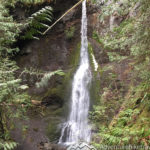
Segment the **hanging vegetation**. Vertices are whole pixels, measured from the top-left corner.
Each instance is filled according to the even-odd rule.
[[[27,5],[31,5],[42,4],[42,3],[47,2],[49,3],[55,0],[16,0],[15,3],[18,2],[20,2]],[[12,0],[12,1],[13,1],[14,0]]]
[[[51,22],[53,18],[53,16],[52,11],[53,11],[52,7],[48,6],[44,7],[46,8],[43,8],[37,12],[31,15],[32,16],[28,18],[26,22],[28,22],[24,25],[25,29],[26,27],[24,35],[20,38],[25,39],[40,39],[37,36],[43,33],[41,31],[44,29],[46,29],[50,26],[46,25]]]

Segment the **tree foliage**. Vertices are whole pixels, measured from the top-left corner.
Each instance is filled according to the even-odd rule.
[[[27,4],[40,4],[45,2],[49,2],[49,3],[55,0],[17,0],[20,2]]]
[[[13,142],[14,141],[10,141],[4,142],[5,141],[0,141],[0,148],[6,150],[12,150],[17,147],[17,143]]]
[[[13,118],[24,118],[26,117],[25,113],[28,108],[31,107],[31,102],[30,97],[25,91],[28,87],[29,86],[25,85],[22,84],[20,76],[17,79],[16,75],[19,69],[15,62],[15,61],[12,60],[12,56],[16,56],[15,55],[19,50],[18,48],[14,48],[14,45],[13,45],[16,41],[16,39],[19,35],[21,27],[26,25],[18,23],[14,21],[12,16],[9,13],[9,6],[13,6],[20,0],[16,1],[12,0],[4,1],[6,0],[1,0],[0,9],[0,94],[0,145],[0,149],[9,150],[10,150],[14,149],[17,145],[17,143],[11,140],[9,133],[9,125],[11,124],[11,120],[13,120]],[[28,31],[35,29],[37,34],[39,29],[43,28],[47,25],[43,23],[45,22],[46,23],[52,20],[52,8],[48,6],[44,8],[38,12],[32,15],[27,21],[28,27]],[[41,1],[25,1],[23,2],[35,4],[36,3],[43,2]],[[33,34],[30,35],[33,36]]]
[[[139,75],[144,81],[144,78],[148,81],[145,77],[145,74],[142,78],[143,70],[144,67],[144,73],[147,69],[147,74],[148,76],[148,71],[150,51],[150,37],[149,39],[150,34],[150,30],[149,28],[150,24],[149,20],[150,16],[149,10],[150,12],[150,4],[148,0],[144,0],[129,1],[131,0],[122,1],[116,0],[118,1],[112,1],[109,5],[107,4],[102,7],[102,12],[100,16],[100,20],[102,24],[104,24],[107,17],[109,17],[113,15],[117,15],[118,18],[125,18],[121,21],[119,25],[114,26],[113,29],[109,30],[101,35],[97,35],[99,34],[95,32],[94,31],[93,36],[98,42],[102,44],[108,55],[110,59],[110,61],[120,61],[127,58],[131,58],[136,61],[135,62],[136,64],[135,71],[137,70],[139,74]],[[142,70],[142,72],[139,71]]]
[[[11,54],[15,52],[18,52],[18,49],[16,48],[10,48],[10,47],[16,40],[16,35],[17,37],[20,30],[19,29],[19,24],[15,23],[13,20],[12,16],[9,15],[9,11],[8,8],[6,8],[7,3],[6,2],[2,0],[1,2],[0,9],[0,53],[1,57],[3,55],[7,56],[7,54]]]
[[[125,60],[132,60],[132,64],[133,68],[132,72],[133,76],[130,77],[133,83],[137,79],[141,82],[138,86],[136,81],[136,87],[132,88],[128,94],[131,96],[125,97],[125,101],[129,104],[122,107],[125,108],[117,114],[119,115],[113,119],[111,124],[107,127],[102,127],[99,132],[99,135],[102,139],[100,143],[108,145],[125,145],[132,144],[149,145],[150,141],[149,138],[150,132],[148,132],[147,127],[150,123],[149,118],[149,111],[150,105],[149,101],[150,87],[150,75],[149,71],[150,57],[150,23],[149,19],[150,17],[150,0],[134,0],[136,1],[127,0],[123,1],[119,0],[106,1],[104,5],[102,6],[102,10],[100,16],[100,23],[107,28],[104,33],[99,33],[95,30],[93,34],[93,38],[100,43],[104,50],[107,54],[111,62],[119,62]],[[106,26],[106,24],[110,18],[114,16],[121,19],[121,21],[114,25],[113,28]],[[100,118],[99,117],[103,115],[105,110],[102,105],[100,108],[96,107],[93,114],[96,119],[98,118],[98,123]],[[140,99],[140,104],[137,104],[137,99]],[[146,117],[143,116],[142,111]],[[130,94],[134,92],[136,94]],[[102,119],[105,117],[104,115]]]
[[[53,0],[8,0],[8,3],[13,6],[17,3],[20,2],[25,5],[33,5],[42,4],[46,2],[48,2],[49,3],[55,1]]]

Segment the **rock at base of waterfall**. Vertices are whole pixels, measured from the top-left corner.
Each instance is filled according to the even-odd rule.
[[[67,149],[63,146],[56,144],[48,143],[44,143],[43,148],[42,150],[65,150]]]

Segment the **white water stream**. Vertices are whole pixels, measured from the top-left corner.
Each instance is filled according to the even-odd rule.
[[[80,63],[78,68],[74,76],[72,84],[71,103],[70,110],[71,108],[70,114],[68,120],[64,125],[59,142],[60,143],[68,145],[76,143],[83,141],[86,142],[90,142],[91,133],[91,129],[88,123],[88,114],[90,102],[89,87],[91,80],[91,75],[89,59],[88,53],[88,49],[87,30],[87,23],[86,4],[86,0],[82,1],[82,17],[81,36],[81,42],[80,59]]]

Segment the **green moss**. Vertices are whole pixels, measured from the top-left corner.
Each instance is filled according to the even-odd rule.
[[[145,105],[141,104],[138,109],[141,111],[142,111],[138,116],[134,116],[136,117],[136,120],[135,120],[131,129],[131,130],[136,129],[138,131],[139,131],[143,128],[148,129],[150,125],[150,118],[149,120],[150,116],[150,112],[148,106],[143,106]]]
[[[69,58],[69,68],[65,73],[64,79],[63,82],[63,89],[66,89],[67,85],[69,88],[70,90],[69,83],[70,83],[72,78],[73,78],[73,75],[77,68],[79,63],[80,55],[80,46],[81,48],[80,44],[77,44],[77,47],[75,47],[70,57]]]
[[[65,74],[62,79],[61,82],[61,84],[57,84],[53,86],[48,89],[47,90],[45,93],[40,96],[36,96],[33,98],[38,99],[40,99],[41,100],[46,97],[51,97],[49,96],[54,95],[60,97],[64,102],[62,103],[67,104],[69,97],[71,85],[71,81],[73,77],[73,75],[77,68],[79,63],[80,55],[80,42],[73,50],[70,56],[68,61],[69,65],[69,69],[64,71],[65,73]],[[57,113],[59,115],[64,115],[64,113],[58,113],[61,112],[65,112],[66,110],[66,106],[65,104],[62,110],[58,110]],[[56,115],[55,112],[50,112],[55,115]]]
[[[64,102],[63,108],[58,108],[58,106],[53,105],[49,107],[45,110],[44,110],[43,114],[44,116],[48,116],[50,117],[48,120],[48,124],[46,128],[46,132],[48,137],[51,142],[54,141],[58,140],[60,136],[60,132],[61,132],[58,128],[59,123],[60,125],[60,117],[63,116],[68,115],[67,108],[69,97],[68,99],[70,93],[71,85],[71,81],[73,77],[73,75],[77,68],[79,64],[80,56],[80,46],[81,48],[80,42],[73,50],[70,56],[68,61],[69,63],[69,69],[67,70],[65,70],[65,74],[62,79],[61,82],[61,84],[57,84],[49,88],[44,94],[40,96],[36,96],[36,98],[41,99],[45,98],[43,97],[48,97],[52,95],[55,95],[61,98]]]
[[[47,97],[53,95],[59,96],[59,97],[63,98],[64,96],[64,91],[62,90],[65,90],[61,87],[64,85],[59,85],[53,88],[49,88],[47,92],[45,93],[43,97]]]
[[[65,35],[67,39],[72,39],[74,37],[75,31],[75,29],[76,31],[75,26],[71,26],[71,27],[66,29],[65,31]]]
[[[90,90],[91,98],[91,99],[93,103],[97,103],[99,101],[100,97],[99,93],[100,89],[100,77],[102,73],[100,66],[99,65],[97,71],[95,71],[95,67],[93,61],[92,55],[94,55],[93,48],[89,42],[88,47],[88,49],[90,61],[90,64],[92,72],[93,78]]]
[[[107,127],[103,128],[100,129],[100,136],[103,137],[102,143],[105,144],[117,145],[118,144],[122,145],[129,144],[133,144],[137,145],[140,144],[140,145],[144,144],[143,141],[144,138],[145,143],[149,143],[150,141],[148,137],[150,136],[150,131],[148,130],[150,125],[150,114],[149,105],[146,103],[150,100],[145,98],[140,98],[144,96],[141,96],[142,92],[137,91],[133,96],[133,92],[130,92],[128,93],[126,98],[125,99],[125,104],[124,102],[121,108],[122,108],[118,115],[114,117],[114,118],[107,129]],[[138,100],[138,104],[137,102]]]
[[[46,131],[47,135],[49,138],[50,142],[52,142],[58,140],[60,136],[60,131],[58,129],[58,124],[61,123],[57,120],[50,120],[52,121],[48,122],[48,125]]]
[[[43,56],[43,50],[39,49],[38,52],[38,65],[41,66],[43,57],[42,54]]]
[[[81,46],[80,41],[77,45],[77,47],[75,47],[70,57],[69,62],[70,66],[73,72],[74,71],[76,70],[78,65],[79,65],[80,55],[80,50]]]

